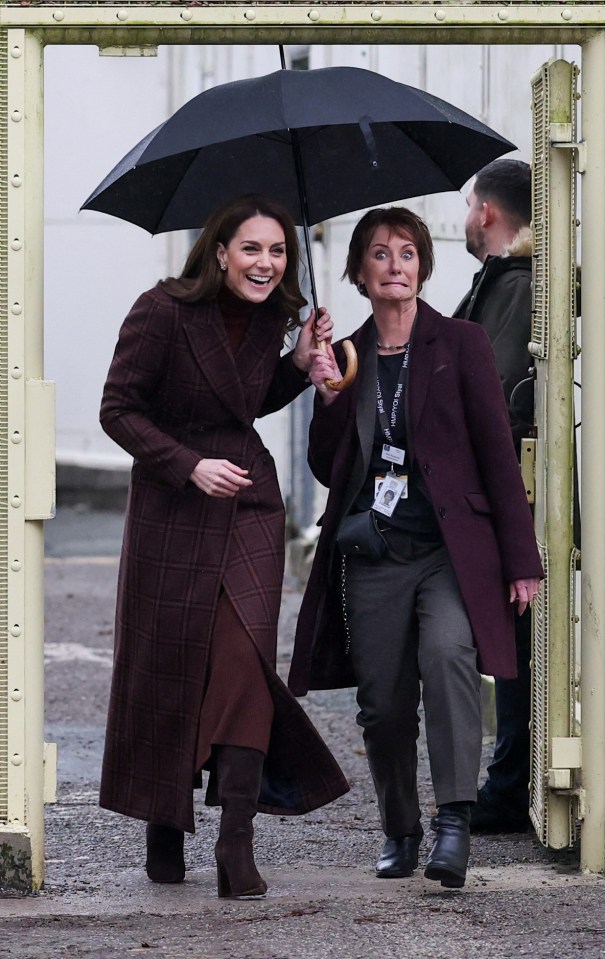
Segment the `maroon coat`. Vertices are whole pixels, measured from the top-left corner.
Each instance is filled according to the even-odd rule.
[[[477,646],[480,671],[506,678],[517,675],[512,608],[508,595],[509,581],[543,575],[529,509],[511,437],[507,412],[490,342],[481,326],[444,317],[419,299],[417,320],[413,330],[406,402],[408,450],[420,466],[462,594]],[[340,595],[340,562],[333,545],[340,519],[348,512],[367,474],[373,439],[376,410],[376,336],[372,317],[351,337],[359,353],[360,367],[356,382],[327,407],[317,399],[310,433],[309,462],[316,478],[330,489],[315,559],[301,608],[289,684],[296,695],[304,695],[309,688],[327,688],[356,684],[346,655]]]
[[[255,308],[243,342],[233,359],[217,303],[188,304],[174,299],[159,286],[139,297],[122,327],[103,396],[100,421],[108,434],[134,457],[118,586],[115,657],[101,789],[101,805],[127,815],[193,831],[193,788],[196,741],[217,598],[224,587],[260,653],[274,701],[275,717],[267,766],[272,771],[263,810],[284,813],[303,812],[334,799],[349,788],[335,762],[299,706],[275,672],[276,644],[284,561],[284,510],[273,459],[252,424],[255,417],[283,407],[305,389],[306,381],[288,356],[282,357],[284,318],[269,304]],[[233,498],[209,497],[187,479],[202,457],[226,458],[249,471],[254,484]]]

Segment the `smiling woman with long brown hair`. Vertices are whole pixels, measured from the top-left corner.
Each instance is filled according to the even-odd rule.
[[[305,812],[329,801],[348,789],[342,773],[304,713],[275,672],[277,630],[284,562],[284,509],[273,460],[253,425],[255,418],[284,407],[307,387],[313,342],[330,336],[332,324],[327,312],[302,324],[297,313],[304,303],[298,284],[298,243],[290,215],[267,197],[251,196],[237,200],[213,214],[181,273],[140,296],[123,324],[103,395],[100,420],[107,433],[134,457],[119,578],[114,667],[101,789],[102,806],[147,821],[147,874],[155,882],[181,882],[185,876],[184,831],[194,832],[193,789],[205,769],[211,774],[205,802],[223,807],[216,854],[219,896],[244,898],[264,895],[267,887],[256,867],[252,847],[252,820],[258,810],[284,815]],[[286,331],[301,328],[294,349],[281,356]]]

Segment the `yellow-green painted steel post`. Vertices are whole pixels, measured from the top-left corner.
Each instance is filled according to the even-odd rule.
[[[572,628],[573,613],[569,586],[573,546],[573,363],[575,351],[573,296],[575,271],[575,217],[573,197],[575,188],[575,66],[558,59],[545,65],[540,72],[538,89],[542,95],[534,102],[534,153],[532,170],[535,238],[533,352],[536,358],[536,422],[538,428],[535,523],[547,575],[534,614],[532,741],[532,798],[531,815],[541,840],[554,849],[569,846],[575,834],[572,798],[575,770],[566,764],[575,743],[570,742],[574,730]]]
[[[582,480],[582,588],[581,677],[584,821],[582,829],[581,864],[583,871],[605,872],[605,374],[605,271],[602,266],[605,249],[605,112],[603,105],[605,94],[605,30],[600,30],[584,43],[582,65],[582,130],[587,147],[586,168],[583,180],[582,215],[582,445],[581,458]]]
[[[0,778],[4,795],[0,795],[0,883],[12,889],[37,889],[43,884],[44,872],[43,619],[43,519],[54,514],[54,465],[48,460],[54,444],[53,387],[43,381],[43,50],[39,36],[21,29],[9,29],[2,37],[6,88],[3,162],[4,254],[1,302],[2,367],[0,373],[3,494],[0,521],[0,588],[5,597],[0,614],[0,640],[7,665],[0,692],[0,716],[6,727],[2,745],[4,769]]]
[[[604,462],[605,382],[601,361],[605,355],[605,272],[602,267],[605,233],[603,104],[605,100],[605,3],[448,3],[434,2],[370,3],[214,3],[207,5],[153,3],[99,4],[82,2],[10,4],[0,2],[0,647],[0,885],[7,878],[11,888],[39,887],[43,880],[43,756],[42,728],[43,519],[52,515],[53,473],[48,439],[52,432],[52,387],[42,379],[42,44],[90,43],[119,52],[148,52],[159,43],[583,43],[584,133],[589,149],[584,198],[584,337],[585,423],[583,449],[583,706],[585,814],[582,851],[583,868],[605,872],[605,791],[603,622],[605,617]]]

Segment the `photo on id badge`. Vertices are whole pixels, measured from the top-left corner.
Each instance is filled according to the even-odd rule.
[[[408,481],[407,476],[399,476],[394,473],[390,473],[383,477],[376,477],[375,486],[375,498],[372,508],[384,515],[392,516],[400,498],[407,496],[407,487]]]

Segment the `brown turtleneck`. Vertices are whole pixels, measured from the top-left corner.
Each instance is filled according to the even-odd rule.
[[[223,285],[217,299],[218,305],[224,324],[231,352],[235,356],[247,330],[255,304],[236,296],[230,289]]]

